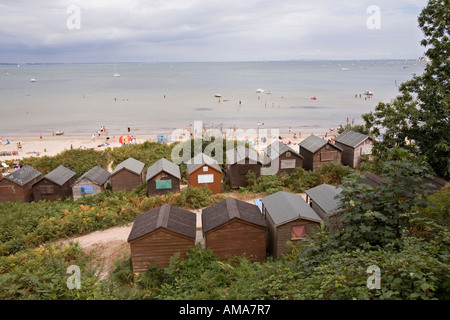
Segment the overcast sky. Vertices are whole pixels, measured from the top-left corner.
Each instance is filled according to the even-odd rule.
[[[0,0],[0,62],[159,62],[196,61],[235,61],[313,59],[373,59],[418,58],[426,50],[419,44],[423,36],[416,18],[427,4],[426,0],[316,0],[310,1],[296,0],[96,0]],[[379,17],[376,11],[367,12],[370,5],[379,7]]]

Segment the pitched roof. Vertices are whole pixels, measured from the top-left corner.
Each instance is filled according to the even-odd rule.
[[[23,167],[4,177],[4,179],[7,179],[19,185],[19,186],[23,186],[27,184],[34,179],[40,176],[41,176],[41,172],[27,165],[23,166]]]
[[[339,203],[339,199],[334,197],[342,192],[342,188],[326,184],[320,185],[305,191],[306,194],[323,210],[328,214],[329,214],[338,207]]]
[[[323,147],[328,144],[336,148],[337,149],[342,151],[342,149],[333,144],[326,140],[318,137],[314,135],[310,135],[310,136],[301,142],[299,144],[300,148],[303,148],[313,153],[317,152],[317,151]]]
[[[265,164],[270,163],[271,158],[272,159],[276,159],[279,155],[286,153],[284,152],[290,152],[301,158],[303,158],[303,156],[298,153],[294,150],[293,149],[277,140],[268,146],[263,150],[264,154],[264,162]]]
[[[299,218],[319,222],[323,221],[310,206],[305,202],[301,196],[291,193],[281,191],[268,196],[262,199],[261,200],[269,215],[277,226]]]
[[[367,139],[373,140],[370,136],[356,132],[349,130],[345,131],[335,138],[335,141],[340,143],[351,147],[354,148],[363,142]]]
[[[73,171],[61,165],[43,177],[46,179],[60,186],[64,185],[64,184],[76,175],[77,174]]]
[[[162,158],[156,162],[151,166],[148,168],[147,173],[146,180],[148,181],[149,180],[158,174],[163,171],[179,179],[181,179],[180,169],[178,165],[175,164],[164,158]]]
[[[161,228],[180,234],[187,237],[195,239],[196,237],[196,214],[191,212],[168,204],[166,204],[138,216],[135,220],[127,241],[129,242],[142,236]]]
[[[139,176],[141,174],[144,168],[145,164],[142,162],[130,157],[116,166],[116,167],[111,174],[112,175],[116,174],[116,173],[125,168],[135,173]]]
[[[232,198],[227,198],[202,210],[202,224],[203,232],[206,233],[234,219],[239,219],[256,225],[262,227],[267,227],[267,224],[257,206],[249,203]]]
[[[358,178],[358,183],[362,184],[366,184],[372,186],[372,187],[376,187],[382,184],[383,183],[383,179],[380,177],[376,175],[369,172],[362,172]]]
[[[236,163],[241,164],[243,164],[246,158],[247,159],[248,158],[251,164],[255,164],[258,163],[262,164],[262,162],[256,151],[245,147],[243,146],[237,146],[239,147],[233,149],[226,152],[226,163],[227,165],[231,165]]]
[[[103,185],[107,182],[110,177],[110,173],[99,166],[95,166],[87,172],[82,175],[74,184],[74,185],[81,181],[81,180],[85,179],[89,180],[95,184],[99,185]]]
[[[202,154],[198,154],[193,158],[191,159],[186,162],[188,175],[195,171],[199,168],[203,166],[205,164],[207,164],[218,171],[222,172],[222,171],[216,160],[212,158],[205,154],[201,153]]]

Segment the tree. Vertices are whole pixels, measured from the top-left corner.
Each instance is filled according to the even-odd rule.
[[[377,187],[372,187],[358,182],[358,175],[352,174],[343,185],[342,191],[339,197],[340,203],[336,216],[327,223],[335,229],[330,235],[333,240],[331,244],[337,248],[346,249],[365,249],[369,247],[377,247],[386,248],[390,245],[399,250],[403,233],[410,227],[409,222],[415,216],[417,208],[423,208],[431,204],[422,196],[429,192],[430,186],[422,182],[425,177],[429,177],[426,167],[419,167],[405,159],[403,160],[388,161],[383,164],[383,183]]]
[[[383,157],[385,151],[395,146],[404,148],[427,161],[433,169],[437,175],[450,179],[450,148],[449,144],[450,138],[449,122],[450,112],[450,46],[449,35],[450,25],[450,12],[448,0],[430,0],[418,18],[419,25],[425,36],[420,45],[429,48],[424,55],[432,60],[426,67],[423,74],[401,84],[399,89],[400,93],[390,104],[381,102],[376,106],[375,111],[362,116],[365,121],[366,127],[370,128],[373,134],[377,135],[384,129],[383,141],[374,144],[374,152],[375,156]]]

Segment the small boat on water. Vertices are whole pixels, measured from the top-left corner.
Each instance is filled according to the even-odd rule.
[[[30,82],[36,82],[36,80],[37,79],[34,78],[30,79]]]
[[[256,93],[262,93],[265,91],[262,89],[258,89],[257,88]]]
[[[58,135],[62,135],[65,133],[62,131],[57,131],[56,130],[55,135],[60,136]]]
[[[349,68],[343,67],[345,68],[340,69],[343,71],[349,71]]]
[[[369,90],[367,90],[363,93],[366,95],[372,96],[373,94],[373,92]]]
[[[220,94],[215,94],[214,96],[217,98],[221,98],[223,96]]]

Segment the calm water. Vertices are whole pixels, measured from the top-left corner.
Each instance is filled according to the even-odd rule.
[[[264,122],[266,128],[277,128],[287,132],[289,127],[296,131],[311,132],[313,127],[322,130],[344,124],[347,117],[361,123],[361,114],[372,110],[379,101],[388,102],[398,94],[396,85],[410,79],[413,74],[421,74],[425,66],[423,62],[397,60],[393,61],[355,61],[198,63],[116,64],[121,77],[113,77],[114,68],[112,64],[0,66],[0,136],[37,135],[62,130],[67,134],[91,134],[104,125],[115,133],[125,132],[129,126],[135,133],[156,133],[169,132],[176,128],[184,128],[195,121],[201,121],[207,126],[229,128],[235,125],[241,129],[256,128],[258,122]],[[364,90],[375,92],[372,99],[364,100]],[[263,89],[264,93],[255,93],[258,88]],[[220,103],[215,94],[222,95]],[[37,82],[29,82],[32,77]]]

